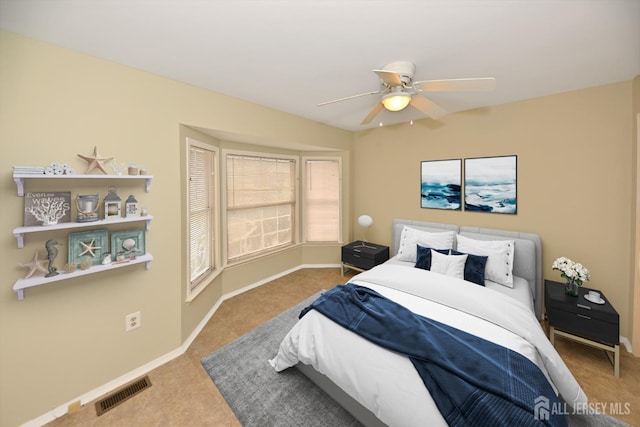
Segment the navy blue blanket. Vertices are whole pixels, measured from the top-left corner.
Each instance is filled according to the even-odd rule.
[[[344,327],[381,346],[408,356],[416,368],[442,415],[450,426],[567,426],[566,416],[552,413],[546,420],[538,420],[534,411],[535,400],[543,396],[549,399],[550,405],[559,405],[559,400],[541,370],[527,358],[514,351],[431,319],[416,314],[370,289],[350,283],[346,285],[340,285],[323,294],[300,314],[301,319],[309,310],[314,309]]]

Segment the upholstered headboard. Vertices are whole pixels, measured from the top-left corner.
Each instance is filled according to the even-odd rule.
[[[542,243],[540,238],[537,234],[467,226],[459,227],[452,224],[437,223],[402,219],[394,219],[392,232],[393,240],[393,255],[397,254],[402,230],[405,225],[422,230],[432,232],[453,231],[467,237],[479,240],[513,240],[515,245],[513,274],[527,280],[533,296],[535,313],[538,319],[543,319]]]

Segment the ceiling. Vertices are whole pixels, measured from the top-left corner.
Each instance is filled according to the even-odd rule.
[[[318,103],[379,89],[379,77],[371,71],[394,61],[410,61],[416,64],[415,80],[481,77],[496,77],[495,92],[431,93],[428,97],[451,113],[627,80],[640,74],[640,0],[231,0],[0,0],[0,25],[2,29],[44,41],[336,127],[354,131],[422,118],[422,114],[410,108],[394,113],[383,111],[368,127],[359,124],[380,97],[372,95],[319,107]]]

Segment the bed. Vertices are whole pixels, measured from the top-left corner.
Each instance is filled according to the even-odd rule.
[[[398,219],[393,220],[392,258],[387,262],[355,276],[345,285],[326,292],[327,298],[346,292],[370,293],[382,302],[400,310],[455,331],[463,336],[519,358],[542,379],[541,387],[551,389],[552,396],[570,407],[588,404],[586,396],[547,338],[539,324],[542,314],[541,240],[534,234]],[[415,355],[407,355],[396,349],[387,349],[330,319],[332,313],[323,311],[324,301],[317,301],[317,305],[305,313],[283,340],[271,364],[277,372],[295,366],[339,402],[366,426],[442,426],[453,424],[450,413],[442,414],[442,399],[430,388],[424,386],[431,382],[418,367]],[[548,399],[540,402],[536,398],[535,417],[545,421],[552,409]],[[469,265],[482,263],[482,278],[478,279],[478,271]],[[447,347],[436,343],[441,351],[434,351],[428,355],[447,353]],[[446,341],[456,345],[469,345],[458,339]],[[398,334],[411,333],[398,327]]]

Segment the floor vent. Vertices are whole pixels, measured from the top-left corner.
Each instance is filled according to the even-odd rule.
[[[151,386],[151,382],[148,376],[146,376],[117,390],[96,402],[95,406],[96,408],[97,416],[99,416],[147,388]]]

